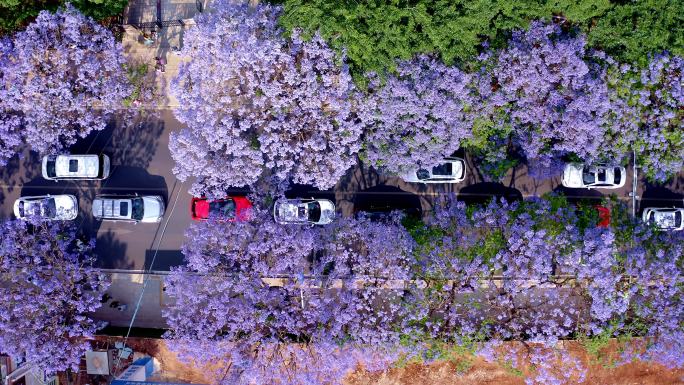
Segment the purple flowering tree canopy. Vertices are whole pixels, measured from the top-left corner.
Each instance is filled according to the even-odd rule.
[[[275,225],[267,212],[257,211],[253,222],[194,224],[182,249],[189,265],[175,270],[169,278],[167,291],[176,301],[165,313],[170,327],[168,337],[185,358],[231,365],[227,376],[234,384],[255,381],[279,383],[276,379],[293,378],[304,383],[335,383],[325,372],[340,376],[360,363],[378,368],[405,359],[436,357],[433,346],[517,340],[538,345],[529,351],[532,361],[565,357],[558,349],[560,338],[629,334],[648,337],[651,342],[644,350],[626,352],[624,356],[653,360],[669,366],[682,366],[681,326],[684,321],[681,264],[684,260],[681,236],[666,234],[616,219],[610,228],[597,227],[598,219],[570,205],[564,198],[555,195],[514,203],[498,202],[470,207],[449,198],[423,228],[405,228],[397,215],[378,221],[366,217],[340,218],[329,226],[315,228]],[[538,382],[559,374],[549,366],[538,373]],[[572,378],[583,376],[582,367],[573,368]]]
[[[505,111],[507,117],[503,123],[512,125],[515,143],[520,146],[528,160],[548,167],[553,157],[573,154],[588,160],[595,159],[600,151],[604,134],[606,130],[605,115],[610,108],[604,70],[589,60],[583,35],[575,36],[562,32],[560,26],[541,22],[533,22],[527,31],[514,31],[508,46],[496,55],[494,67],[491,72],[495,91],[488,102]]]
[[[634,69],[629,66],[612,63],[609,79],[613,104],[610,129],[607,135],[618,151],[626,152],[632,149],[636,151],[638,164],[642,167],[648,180],[662,182],[681,170],[684,166],[684,57],[672,56],[665,52],[654,57],[646,68]]]
[[[104,276],[92,269],[94,242],[85,243],[76,237],[76,228],[63,222],[29,222],[9,219],[0,225],[0,295],[3,299],[0,303],[0,350],[5,353],[18,356],[25,352],[27,360],[48,373],[70,369],[77,370],[82,357],[90,347],[82,337],[91,337],[102,325],[90,318],[87,314],[93,312],[101,306],[100,298],[109,285]]]
[[[167,280],[167,293],[176,299],[174,305],[164,313],[170,328],[170,338],[185,341],[201,341],[206,340],[235,342],[236,349],[265,341],[278,341],[286,335],[300,335],[307,322],[301,317],[300,294],[290,283],[279,287],[270,287],[261,279],[271,277],[276,278],[281,275],[301,275],[306,273],[307,261],[315,249],[310,229],[296,226],[284,226],[274,223],[267,212],[255,211],[251,222],[217,222],[211,221],[195,224],[187,231],[187,239],[182,249],[187,265],[174,270]]]
[[[0,165],[4,164],[25,145],[38,152],[56,152],[72,144],[80,137],[84,137],[94,130],[100,130],[105,127],[107,116],[115,111],[131,92],[124,66],[125,62],[121,45],[116,42],[110,31],[80,13],[73,6],[68,5],[54,13],[44,11],[23,31],[17,33],[11,38],[0,39],[0,153]]]
[[[196,175],[197,180],[190,190],[194,194],[220,194],[225,187],[253,184],[266,172],[271,172],[283,179],[292,178],[296,183],[311,184],[320,188],[330,188],[355,163],[363,127],[356,116],[353,96],[356,92],[343,58],[339,59],[318,34],[310,41],[303,41],[297,32],[286,40],[276,24],[280,8],[268,5],[249,6],[219,0],[213,10],[197,17],[197,26],[186,33],[183,55],[192,58],[181,66],[178,77],[172,82],[172,91],[180,105],[174,110],[176,117],[189,127],[171,135],[169,147],[176,162],[174,172],[181,181]]]
[[[398,62],[397,75],[388,77],[382,86],[378,77],[372,78],[370,94],[365,102],[371,110],[362,116],[368,121],[369,130],[365,138],[363,156],[370,165],[395,173],[400,173],[416,167],[428,168],[436,165],[459,149],[463,141],[472,135],[473,115],[471,111],[475,102],[471,88],[471,76],[455,67],[447,66],[437,59],[422,55],[410,61]]]

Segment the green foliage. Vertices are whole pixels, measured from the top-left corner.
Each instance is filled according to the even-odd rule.
[[[303,29],[305,36],[310,36],[318,30],[338,51],[345,47],[353,75],[358,79],[366,72],[373,71],[382,75],[387,71],[394,72],[396,59],[409,59],[419,53],[438,53],[446,64],[471,62],[478,52],[478,48],[483,40],[488,40],[495,46],[504,45],[509,30],[526,26],[529,21],[540,16],[539,11],[542,0],[370,0],[366,1],[346,0],[286,0],[280,23],[288,31],[298,27]]]
[[[410,346],[410,344],[417,343],[424,345],[425,349],[421,355],[402,355],[395,364],[396,367],[404,367],[409,364],[413,363],[422,364],[426,362],[439,361],[445,361],[450,362],[455,365],[456,373],[465,373],[473,366],[475,354],[480,347],[482,342],[487,340],[488,336],[485,330],[488,326],[489,322],[484,322],[481,330],[474,334],[464,333],[458,342],[454,342],[446,341],[442,339],[431,338],[425,335],[418,338],[414,336],[401,336],[401,342],[403,346]]]
[[[128,78],[130,82],[133,86],[133,90],[130,96],[126,98],[123,102],[125,107],[131,107],[132,103],[140,97],[142,90],[144,77],[146,76],[149,70],[149,66],[145,63],[141,63],[136,65],[128,65],[126,69],[126,73]]]
[[[519,369],[515,368],[510,360],[506,360],[506,361],[499,362],[509,374],[513,375],[517,377],[523,377],[523,372]]]
[[[0,35],[14,32],[16,30],[20,29],[28,24],[38,15],[41,10],[54,11],[60,6],[65,4],[67,0],[0,0]],[[84,14],[92,17],[97,20],[105,19],[122,13],[129,0],[70,0],[73,6],[80,10]]]
[[[499,252],[506,247],[506,239],[501,229],[495,229],[492,231],[488,231],[484,238],[471,248],[464,250],[462,257],[469,261],[473,261],[476,257],[480,256],[485,264],[489,264]]]
[[[623,61],[645,65],[648,60],[648,54],[667,50],[676,55],[684,55],[684,2],[680,0],[637,0],[615,2],[608,11],[595,20],[594,25],[587,25],[588,38],[590,45],[600,48]]]
[[[603,361],[603,350],[609,345],[614,331],[612,327],[608,327],[597,334],[590,337],[581,337],[579,340],[580,342],[586,350],[592,362],[598,363]]]
[[[96,20],[100,20],[121,14],[128,3],[128,0],[70,0],[73,6],[80,10],[84,14],[93,18]]]
[[[444,235],[443,231],[436,227],[427,226],[419,217],[413,216],[404,216],[402,219],[402,224],[417,243],[419,246],[427,246],[436,241]]]
[[[0,0],[0,35],[12,32],[27,24],[36,17],[41,10],[55,11],[61,3],[59,0]]]
[[[599,213],[594,204],[587,202],[581,202],[576,205],[577,209],[576,211],[578,219],[577,224],[580,234],[584,233],[586,229],[596,227],[599,221]]]
[[[408,59],[420,53],[435,53],[446,63],[461,65],[465,69],[474,62],[482,43],[486,41],[490,47],[499,48],[505,45],[512,30],[528,27],[530,21],[537,19],[551,20],[554,15],[565,21],[567,26],[575,26],[587,34],[590,45],[603,49],[622,61],[644,64],[649,54],[667,50],[679,55],[684,54],[684,2],[680,0],[439,0],[271,0],[284,5],[284,12],[279,21],[287,32],[300,27],[308,37],[318,30],[328,42],[340,52],[345,47],[353,76],[362,84],[365,72],[373,71],[382,75],[395,70],[396,59]]]

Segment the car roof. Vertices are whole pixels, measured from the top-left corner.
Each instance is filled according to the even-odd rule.
[[[63,176],[74,176],[93,177],[97,177],[99,170],[99,159],[98,155],[90,154],[84,155],[59,155],[55,157],[55,171],[58,177]],[[75,166],[75,171],[71,168]]]
[[[93,215],[104,218],[115,218],[130,219],[132,215],[131,199],[135,197],[96,197],[92,204],[92,209]],[[125,206],[121,204],[125,202]]]

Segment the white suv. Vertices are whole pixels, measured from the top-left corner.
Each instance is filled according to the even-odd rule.
[[[86,155],[62,154],[64,155],[48,155],[43,157],[42,162],[42,174],[43,178],[56,181],[61,180],[99,180],[107,178],[110,172],[110,160],[108,156],[103,154],[99,155],[90,154]]]
[[[161,221],[163,217],[165,206],[162,196],[138,196],[137,194],[133,196],[113,196],[99,195],[95,197],[92,206],[92,214],[96,219],[106,221],[117,221],[151,223],[156,223]]]

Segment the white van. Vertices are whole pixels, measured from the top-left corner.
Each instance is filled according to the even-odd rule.
[[[110,172],[110,160],[108,156],[103,154],[97,155],[92,154],[86,155],[62,154],[64,155],[48,155],[43,157],[42,162],[42,175],[45,179],[57,181],[60,180],[101,180],[107,178]]]

